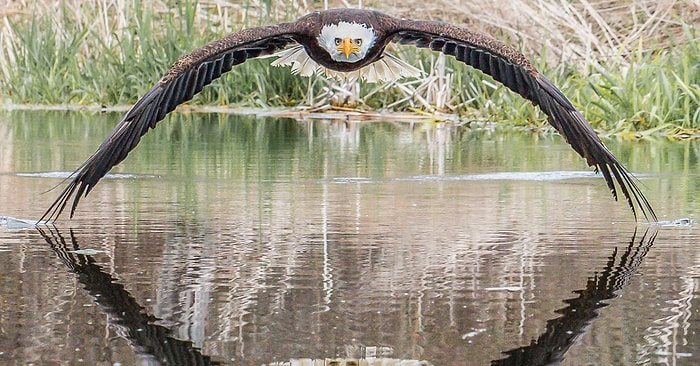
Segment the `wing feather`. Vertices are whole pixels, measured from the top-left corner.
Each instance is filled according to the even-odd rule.
[[[88,159],[66,179],[72,179],[58,197],[42,216],[41,220],[56,220],[65,208],[69,200],[73,197],[70,213],[71,218],[81,198],[87,195],[103,176],[113,167],[123,161],[139,142],[142,136],[157,125],[165,116],[179,105],[189,100],[206,86],[236,65],[242,63],[248,59],[271,54],[294,42],[294,23],[283,23],[279,25],[247,29],[233,34],[188,53],[177,60],[161,79],[132,106],[108,137]]]
[[[490,37],[445,23],[430,21],[401,20],[394,28],[392,41],[399,44],[412,44],[417,47],[426,48],[453,56],[458,60],[482,71],[539,107],[548,117],[548,121],[586,162],[602,175],[614,198],[618,200],[618,190],[621,191],[636,218],[638,207],[647,220],[658,220],[650,204],[637,185],[633,176],[614,156],[605,146],[587,121],[559,89],[535,69],[523,55],[513,48]]]

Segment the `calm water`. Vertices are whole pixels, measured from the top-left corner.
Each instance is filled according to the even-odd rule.
[[[404,359],[405,365],[541,364],[559,361],[566,365],[700,364],[700,262],[698,225],[638,225],[624,204],[614,202],[604,184],[557,135],[504,132],[404,123],[366,123],[269,119],[211,114],[173,115],[143,139],[139,148],[82,202],[74,219],[59,221],[56,228],[18,230],[16,221],[0,221],[0,364],[147,364],[318,365],[322,361],[364,358],[378,365]],[[78,166],[109,132],[121,114],[45,112],[0,112],[0,216],[37,220],[59,192],[41,193],[59,183],[61,177]],[[605,142],[639,177],[661,220],[698,219],[700,143],[661,141],[630,142],[610,140]]]

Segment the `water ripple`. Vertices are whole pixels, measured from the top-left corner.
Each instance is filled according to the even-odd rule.
[[[63,179],[70,178],[75,172],[53,171],[55,172],[46,172],[24,173],[16,173],[15,176],[26,177],[53,178],[59,178]],[[118,179],[141,178],[154,178],[159,177],[155,175],[143,174],[110,173],[109,173],[102,178],[104,179]]]

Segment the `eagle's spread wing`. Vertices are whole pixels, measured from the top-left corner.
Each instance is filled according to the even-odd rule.
[[[329,22],[367,20],[367,24],[374,27],[378,35],[376,53],[381,52],[388,41],[436,50],[451,56],[486,73],[540,107],[549,116],[549,121],[575,150],[603,175],[613,195],[617,199],[617,188],[621,189],[636,218],[637,206],[647,219],[657,220],[652,208],[636,184],[633,177],[604,145],[582,115],[561,92],[532,66],[524,56],[514,49],[492,38],[441,22],[401,20],[380,13],[349,9],[337,9],[324,12]],[[71,175],[72,179],[60,195],[42,216],[41,220],[58,218],[72,196],[71,217],[82,196],[86,195],[111,168],[126,158],[127,154],[135,147],[143,135],[180,104],[190,99],[204,87],[236,65],[248,59],[272,54],[297,41],[321,59],[328,58],[313,40],[311,28],[318,26],[320,13],[313,13],[292,23],[243,30],[188,53],[179,59],[152,89],[147,92],[126,114],[109,136],[89,158]]]
[[[107,138],[89,158],[71,175],[72,179],[59,196],[42,216],[41,220],[55,220],[61,214],[70,198],[74,195],[70,216],[72,217],[81,197],[88,194],[103,176],[113,167],[125,159],[129,152],[136,147],[141,137],[179,105],[189,100],[206,86],[236,65],[240,64],[248,59],[271,54],[294,42],[292,38],[294,34],[293,23],[284,23],[279,25],[247,29],[233,34],[197,49],[181,57],[173,65],[151,90],[145,93],[125,115]]]
[[[579,155],[586,159],[589,166],[593,166],[603,175],[614,198],[619,198],[615,181],[624,195],[636,218],[636,206],[640,209],[647,220],[656,220],[656,216],[648,201],[635,183],[635,179],[604,145],[588,122],[557,87],[536,70],[521,53],[501,42],[487,36],[441,22],[401,20],[395,26],[392,41],[401,44],[408,44],[441,52],[482,71],[536,105],[548,116],[548,121],[565,139]]]

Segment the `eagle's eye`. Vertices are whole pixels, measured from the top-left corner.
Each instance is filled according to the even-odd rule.
[[[335,38],[334,41],[336,46],[340,46],[342,42],[341,38]]]
[[[355,43],[357,46],[361,46],[362,44],[362,40],[361,38],[357,38],[356,40],[355,38]]]

